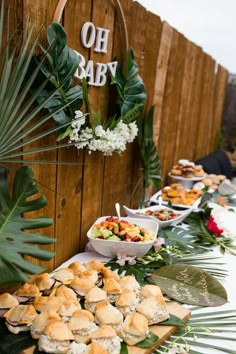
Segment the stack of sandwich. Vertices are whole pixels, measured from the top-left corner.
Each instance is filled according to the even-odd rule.
[[[144,340],[148,337],[150,330],[149,326],[167,320],[169,316],[164,298],[159,287],[151,284],[141,287],[133,276],[127,276],[119,277],[118,274],[105,267],[102,263],[94,260],[83,264],[76,262],[71,263],[67,268],[61,268],[50,275],[46,273],[41,274],[23,285],[12,295],[8,293],[0,295],[0,308],[1,314],[5,319],[5,323],[9,331],[15,334],[25,331],[30,331],[32,337],[38,340],[38,347],[40,351],[48,353],[61,353],[76,354],[83,353],[116,354],[120,353],[122,341],[132,346]]]
[[[180,177],[189,178],[204,177],[206,174],[204,170],[202,165],[195,165],[195,163],[185,159],[181,159],[183,160],[179,160],[177,164],[173,166],[170,172],[171,175]]]

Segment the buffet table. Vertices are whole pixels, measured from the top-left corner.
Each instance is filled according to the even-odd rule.
[[[217,248],[212,251],[208,253],[211,255],[213,254],[217,257],[222,256],[222,258],[218,258],[215,262],[224,263],[223,268],[228,271],[228,275],[222,282],[222,283],[226,290],[228,295],[228,303],[222,306],[216,307],[203,307],[198,311],[202,313],[212,311],[213,313],[217,311],[228,310],[236,311],[236,295],[235,297],[236,290],[235,273],[236,261],[236,257],[228,253],[223,256],[220,252]],[[78,261],[82,263],[87,262],[94,259],[98,260],[102,262],[108,262],[109,258],[102,256],[95,252],[84,252],[75,255],[71,258],[59,266],[58,268],[62,268],[67,266],[74,261]],[[202,348],[200,348],[198,353],[205,354],[213,354],[220,353],[222,354],[227,352],[217,351],[214,349],[207,348],[202,351]],[[231,350],[231,353],[236,353],[236,342],[225,341],[225,348]],[[229,334],[230,335],[227,331],[223,334],[226,338]],[[217,346],[217,339],[214,339],[213,343]],[[236,330],[236,323],[232,327],[235,332]],[[210,346],[211,343],[211,339],[207,340]],[[222,338],[220,341],[220,345],[223,346]],[[160,353],[157,349],[156,353]],[[189,306],[189,307],[191,311],[191,306]],[[232,338],[232,332],[231,335]]]

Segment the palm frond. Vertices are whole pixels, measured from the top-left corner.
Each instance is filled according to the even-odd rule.
[[[198,308],[190,307],[192,315],[185,328],[182,327],[154,352],[157,353],[168,353],[171,347],[175,346],[179,348],[183,347],[189,354],[203,354],[209,352],[223,354],[227,353],[231,354],[235,354],[236,343],[235,333],[236,335],[236,310],[226,310],[216,311],[208,309],[204,311]]]
[[[27,148],[33,143],[39,141],[44,137],[52,134],[56,135],[61,127],[55,126],[49,129],[47,128],[39,133],[39,128],[43,127],[54,115],[59,113],[66,107],[75,102],[77,98],[73,96],[70,101],[63,104],[48,113],[44,108],[47,103],[57,96],[64,82],[54,90],[39,103],[37,101],[38,97],[44,92],[46,86],[50,80],[50,77],[43,81],[32,94],[31,90],[36,78],[41,69],[48,54],[47,50],[37,63],[29,77],[28,74],[36,48],[39,44],[39,38],[43,27],[42,25],[34,36],[34,26],[27,23],[22,38],[15,33],[9,34],[9,19],[6,25],[6,31],[4,27],[4,0],[1,0],[0,29],[0,142],[0,163],[9,163],[17,160],[21,161],[22,157],[31,153],[38,153],[61,147],[69,146],[69,144],[54,144],[50,146],[41,147],[31,150]],[[7,36],[4,47],[2,46],[3,42],[3,35]],[[64,125],[66,127],[71,123],[69,122]],[[69,81],[67,76],[64,81]],[[36,159],[33,163],[37,163]]]

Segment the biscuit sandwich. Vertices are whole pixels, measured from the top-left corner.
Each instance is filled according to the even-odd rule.
[[[5,323],[8,329],[11,333],[17,334],[21,332],[23,332],[30,331],[30,327],[33,321],[36,317],[37,313],[33,305],[32,304],[28,304],[24,305],[21,304],[17,306],[12,308],[7,312],[4,315],[6,321]]]
[[[84,343],[86,344],[90,342],[90,334],[98,328],[94,321],[94,317],[92,313],[86,310],[82,309],[83,310],[76,311],[70,319],[68,323],[68,326],[72,332],[75,338],[75,341],[79,343]]]
[[[146,339],[149,334],[149,330],[148,321],[146,317],[139,313],[135,312],[134,312],[132,313],[131,313],[126,317],[124,322],[122,328],[121,336],[125,343],[132,346]]]
[[[41,334],[38,343],[38,347],[40,351],[48,353],[68,353],[71,343],[74,339],[74,337],[71,331],[65,323],[60,320],[55,320],[51,322],[44,328],[43,334]]]
[[[157,295],[159,296],[151,296],[143,300],[137,307],[137,311],[146,317],[149,325],[155,324],[163,321],[169,318],[169,313],[168,313],[165,301],[162,295]]]
[[[48,310],[50,311],[45,311],[37,315],[33,321],[30,327],[30,330],[32,338],[37,339],[38,339],[43,332],[45,327],[50,323],[56,320],[60,320],[60,317],[58,313],[52,310]]]
[[[95,331],[91,334],[91,339],[92,343],[95,342],[103,347],[107,350],[109,354],[119,354],[121,349],[121,338],[117,335],[115,330],[110,326],[106,325],[102,325]]]
[[[88,310],[93,313],[95,312],[95,308],[98,303],[107,299],[107,295],[106,291],[105,291],[100,288],[94,286],[94,287],[89,290],[85,296],[84,307]]]
[[[9,293],[4,293],[0,295],[0,317],[4,317],[3,316],[7,311],[16,306],[20,304],[19,303],[17,299],[12,295]]]

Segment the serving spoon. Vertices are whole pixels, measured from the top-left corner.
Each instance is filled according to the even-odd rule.
[[[120,204],[119,203],[115,203],[115,207],[118,218],[119,220],[121,218],[120,209]]]

